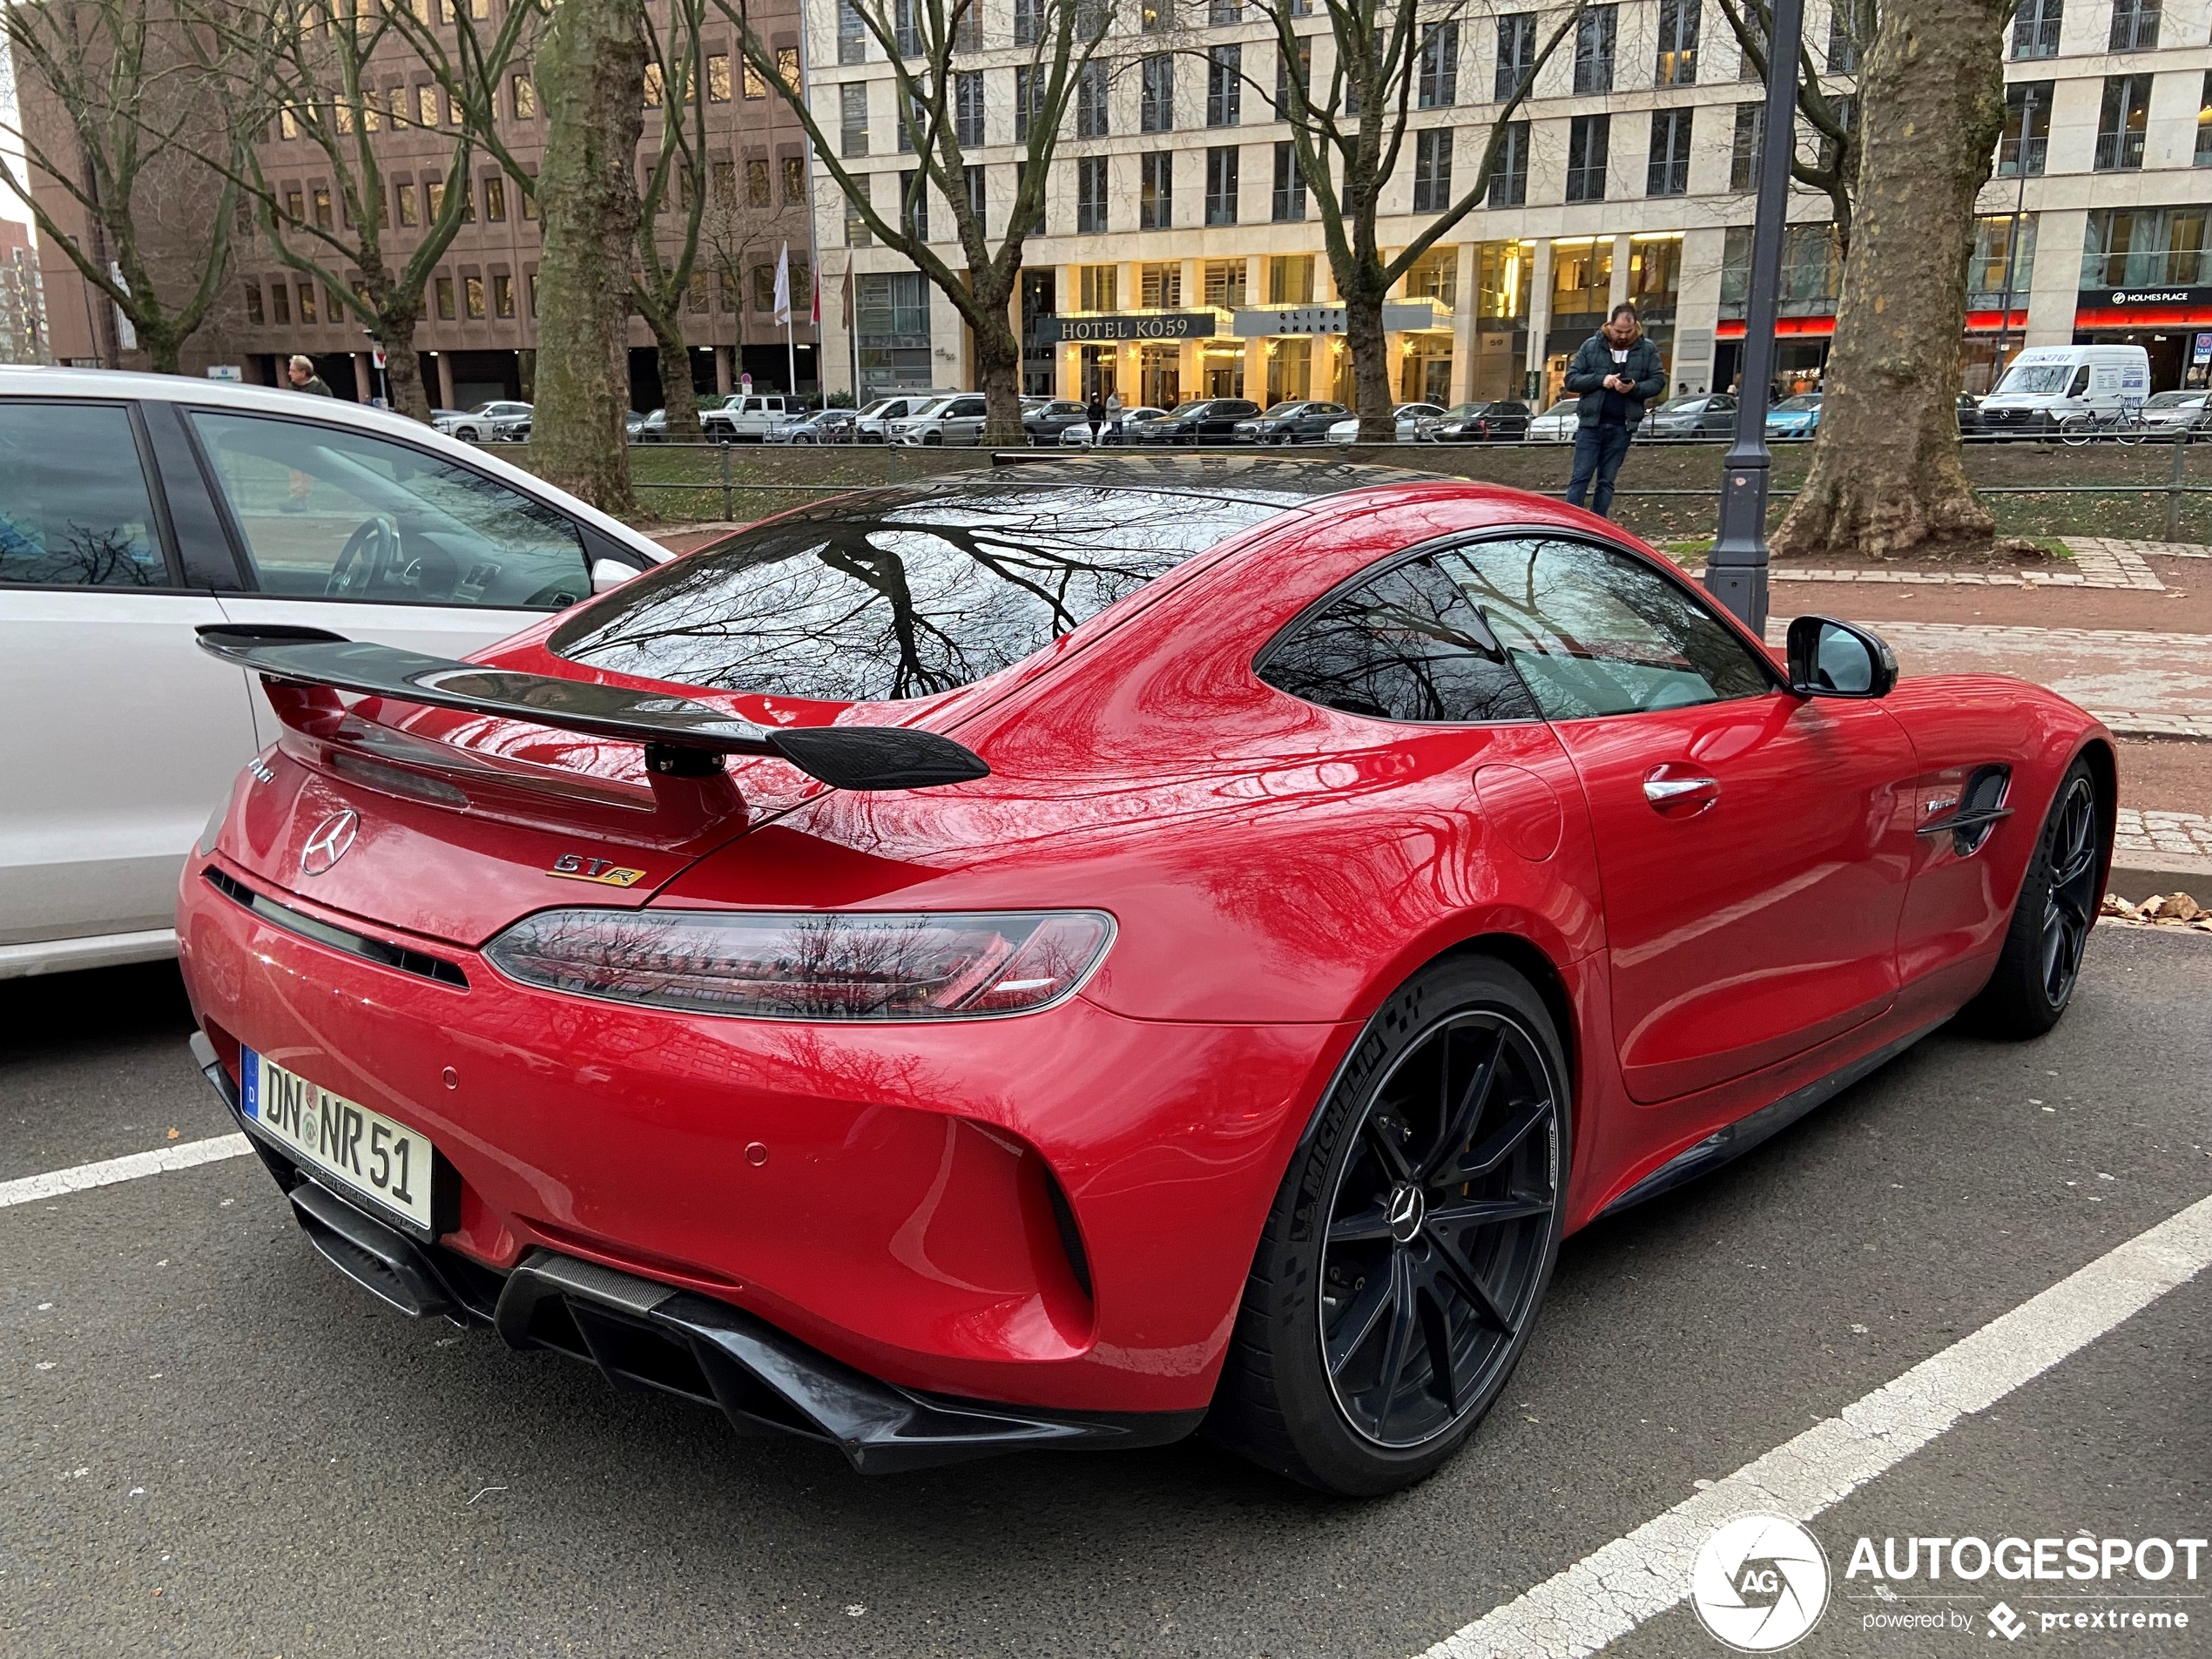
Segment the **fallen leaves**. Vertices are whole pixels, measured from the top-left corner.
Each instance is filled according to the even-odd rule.
[[[2108,893],[2101,909],[2101,916],[2120,921],[2188,928],[2212,934],[2212,911],[2202,907],[2186,891],[2170,894],[2149,896],[2137,905]]]

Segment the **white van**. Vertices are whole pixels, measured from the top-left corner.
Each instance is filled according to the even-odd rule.
[[[2054,434],[2066,416],[2085,412],[2108,414],[2128,405],[2139,407],[2150,396],[2150,373],[2146,348],[2131,345],[2068,345],[2024,348],[2014,357],[2000,383],[1979,407],[1982,428],[1990,433]]]

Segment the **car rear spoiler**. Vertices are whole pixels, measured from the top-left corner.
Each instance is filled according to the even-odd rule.
[[[197,629],[200,649],[261,676],[286,723],[307,730],[318,715],[343,717],[343,705],[273,695],[285,688],[317,688],[371,695],[643,745],[649,775],[700,778],[721,772],[725,754],[775,756],[831,787],[860,791],[909,790],[970,781],[989,775],[989,767],[968,748],[942,735],[906,727],[853,725],[779,728],[764,726],[679,696],[477,665],[363,642],[312,628],[214,624]]]

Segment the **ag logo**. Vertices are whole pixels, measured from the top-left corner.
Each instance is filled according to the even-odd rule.
[[[1828,1563],[1819,1544],[1802,1525],[1784,1517],[1754,1514],[1737,1518],[1720,1527],[1699,1550],[1693,1568],[1690,1600],[1699,1619],[1712,1635],[1730,1648],[1750,1653],[1775,1652],[1793,1645],[1811,1631],[1824,1610],[1830,1590]]]

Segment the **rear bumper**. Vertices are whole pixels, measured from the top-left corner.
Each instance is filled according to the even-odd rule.
[[[207,1036],[193,1033],[192,1053],[283,1190],[315,1251],[357,1285],[410,1317],[446,1317],[458,1325],[486,1324],[516,1350],[550,1349],[596,1365],[614,1386],[671,1393],[716,1408],[743,1434],[791,1434],[832,1443],[859,1473],[894,1473],[1027,1449],[1124,1449],[1172,1443],[1195,1430],[1205,1411],[1136,1413],[1061,1412],[929,1395],[893,1385],[841,1364],[752,1315],[711,1298],[548,1249],[536,1248],[503,1275],[439,1244],[420,1244],[316,1182],[240,1110],[237,1088]]]

